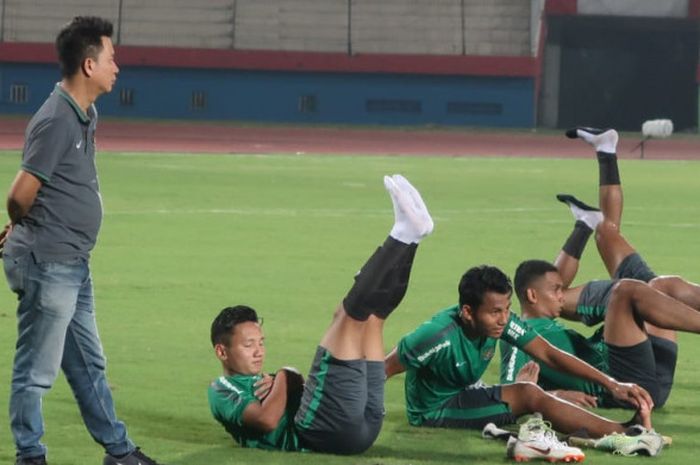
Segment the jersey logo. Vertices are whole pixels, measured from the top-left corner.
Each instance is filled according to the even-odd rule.
[[[492,359],[495,353],[495,349],[493,348],[489,348],[485,350],[481,353],[482,360],[488,360]]]
[[[83,143],[82,138],[76,145],[76,149],[80,149],[81,145],[82,147],[82,141]]]
[[[527,447],[535,451],[544,455],[546,455],[550,453],[551,452],[551,448],[542,448],[531,445],[525,444],[523,444]]]
[[[439,351],[451,345],[451,341],[445,341],[439,344],[438,344],[430,349],[424,353],[416,357],[416,359],[420,362],[422,362],[427,358]]]
[[[455,363],[455,367],[459,368],[460,367],[466,364],[468,362],[464,361],[461,361],[463,362],[457,362]]]
[[[518,339],[525,334],[525,329],[522,327],[512,322],[508,325],[507,333],[512,339],[516,340]]]

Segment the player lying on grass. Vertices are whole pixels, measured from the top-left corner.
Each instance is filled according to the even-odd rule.
[[[652,401],[648,393],[637,385],[619,382],[575,357],[553,347],[510,311],[512,288],[510,280],[499,268],[485,265],[468,269],[459,282],[459,303],[439,312],[412,332],[402,338],[385,359],[387,377],[406,372],[405,393],[409,423],[418,426],[482,429],[489,422],[501,425],[513,423],[522,415],[538,412],[559,432],[570,433],[584,429],[593,437],[625,432],[630,425],[640,423],[647,429],[651,428],[650,409]],[[478,383],[495,353],[498,339],[507,341],[547,365],[601,385],[618,400],[635,404],[639,410],[629,423],[621,423],[604,418],[547,393],[534,383],[525,382],[505,385],[486,386]],[[544,430],[525,439],[549,459],[574,460],[581,451],[555,442]],[[638,439],[656,440],[657,434],[644,430]]]
[[[656,407],[664,406],[671,390],[677,358],[676,330],[700,333],[700,287],[677,276],[657,276],[620,233],[622,209],[622,191],[615,152],[618,136],[614,130],[603,131],[587,128],[579,128],[568,132],[568,136],[579,137],[595,147],[600,164],[599,203],[601,210],[587,206],[570,195],[558,195],[559,199],[569,205],[577,221],[571,234],[553,265],[542,260],[531,260],[521,263],[516,272],[515,287],[524,318],[541,335],[556,347],[575,355],[619,380],[639,384],[649,392]],[[502,343],[501,381],[505,383],[518,379],[536,381],[545,389],[556,390],[558,395],[584,406],[620,407],[619,402],[593,383],[552,370],[542,365],[527,364],[531,357],[507,343]],[[579,287],[568,288],[576,274],[583,248],[594,229],[598,250],[613,280],[593,281]],[[588,325],[605,323],[593,336],[587,338],[553,320],[558,316],[581,321]]]
[[[336,310],[331,325],[320,341],[306,384],[297,370],[282,367],[271,379],[262,373],[265,354],[263,333],[255,310],[244,306],[230,307],[221,311],[212,324],[211,338],[215,353],[222,365],[224,374],[212,383],[208,393],[211,412],[241,446],[283,450],[309,450],[339,454],[361,453],[372,445],[380,431],[384,414],[384,350],[382,334],[385,320],[398,305],[405,294],[415,253],[419,242],[433,230],[433,222],[419,194],[404,177],[396,175],[383,180],[394,204],[395,223],[388,237],[356,275],[354,284]]]

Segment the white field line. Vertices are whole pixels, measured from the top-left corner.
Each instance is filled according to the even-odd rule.
[[[214,208],[210,209],[165,209],[117,211],[106,210],[104,215],[111,216],[134,215],[171,215],[175,216],[188,215],[223,215],[244,216],[311,217],[324,218],[361,217],[368,218],[383,217],[390,218],[393,212],[388,209],[299,209],[277,208]],[[443,210],[432,216],[436,222],[449,222],[461,218],[473,218],[477,215],[484,214],[489,215],[487,222],[502,221],[523,224],[569,224],[573,222],[573,218],[567,216],[559,219],[546,219],[523,217],[522,213],[549,212],[560,212],[562,209],[538,208],[473,208],[475,209]],[[667,223],[636,221],[624,221],[623,224],[627,226],[654,227],[665,227],[681,229],[694,228],[700,228],[700,223],[696,222],[674,223]],[[494,214],[509,214],[508,216],[494,217]]]

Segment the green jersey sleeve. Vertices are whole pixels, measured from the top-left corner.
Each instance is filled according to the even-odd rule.
[[[219,422],[225,425],[234,425],[238,427],[243,427],[243,413],[246,407],[252,402],[257,400],[253,395],[235,386],[222,376],[212,383],[209,390],[209,401],[212,414]]]
[[[500,377],[500,382],[503,384],[510,384],[515,382],[515,379],[518,373],[523,366],[532,359],[529,355],[522,350],[501,339],[499,342],[501,356]]]
[[[402,365],[407,368],[420,368],[430,364],[432,359],[442,350],[446,348],[450,345],[450,341],[443,338],[441,333],[443,328],[439,325],[432,321],[427,321],[421,325],[415,330],[402,338],[397,345],[397,352]]]
[[[501,336],[501,340],[502,340],[521,349],[538,336],[538,333],[534,330],[526,323],[518,317],[515,313],[511,312],[509,320]]]

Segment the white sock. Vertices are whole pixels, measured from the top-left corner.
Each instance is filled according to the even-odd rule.
[[[616,154],[616,148],[619,137],[618,133],[613,128],[600,134],[594,134],[582,129],[577,129],[577,136],[582,139],[594,147],[597,152],[604,152],[610,154]]]
[[[576,220],[581,220],[594,231],[595,231],[598,224],[603,221],[604,217],[601,211],[584,210],[575,205],[569,203],[568,205],[572,213]]]
[[[415,243],[419,243],[421,239],[431,233],[433,229],[433,222],[421,197],[417,190],[401,175],[384,176],[384,184],[391,197],[394,209],[395,222],[390,232],[390,236],[399,241],[408,244]]]

